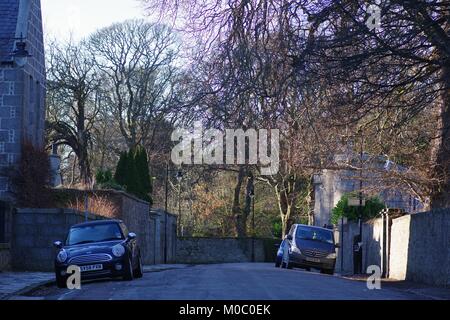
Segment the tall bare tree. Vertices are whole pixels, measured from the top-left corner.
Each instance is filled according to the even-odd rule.
[[[98,74],[95,70],[93,58],[89,53],[84,42],[77,43],[70,41],[65,44],[59,44],[55,42],[48,46],[48,60],[47,64],[48,86],[47,102],[48,138],[51,143],[68,146],[75,154],[77,158],[80,176],[81,184],[90,184],[92,177],[89,154],[92,132],[95,122],[99,120],[97,116],[100,109],[99,79]]]
[[[446,1],[384,1],[378,6],[381,10],[381,27],[374,30],[368,27],[367,21],[373,18],[366,1],[337,0],[333,1],[311,0],[263,0],[209,1],[183,0],[158,2],[149,0],[143,0],[148,8],[161,8],[162,17],[169,21],[171,17],[177,17],[188,34],[195,34],[201,43],[212,52],[218,48],[231,52],[240,52],[242,59],[232,65],[246,81],[240,82],[241,88],[245,88],[247,83],[255,84],[254,75],[263,75],[262,79],[267,79],[266,72],[252,73],[254,64],[247,61],[245,55],[258,45],[258,52],[267,52],[273,40],[278,51],[278,58],[280,69],[289,65],[293,67],[285,69],[284,76],[277,78],[278,88],[285,83],[297,83],[297,88],[318,86],[313,96],[321,111],[319,115],[332,127],[353,132],[346,136],[351,137],[362,131],[382,136],[388,131],[408,127],[408,132],[422,135],[408,138],[421,144],[426,144],[426,148],[411,147],[424,157],[431,159],[427,166],[415,167],[416,172],[408,177],[398,177],[405,182],[425,185],[423,190],[429,190],[433,208],[449,206],[450,196],[450,149],[449,73],[450,65],[449,6]],[[435,124],[434,133],[409,129],[419,123],[424,116],[430,117],[430,121]],[[272,87],[261,80],[260,95],[265,98],[264,89]],[[269,70],[271,63],[260,59],[262,70]],[[375,124],[383,126],[383,122],[391,127],[384,126],[382,132],[373,130]],[[282,98],[286,93],[277,90],[277,97]],[[397,148],[406,152],[404,156],[412,156],[409,150]],[[289,91],[296,92],[295,87],[291,86]],[[402,156],[396,151],[397,158]],[[418,176],[425,179],[414,179]]]
[[[157,130],[156,122],[162,121],[171,109],[171,103],[173,99],[176,76],[175,60],[177,56],[178,47],[174,33],[167,27],[163,25],[148,23],[142,20],[129,20],[97,31],[89,39],[89,46],[97,67],[101,72],[104,81],[102,85],[109,90],[106,97],[110,112],[114,118],[127,145],[131,148],[139,144],[145,144],[152,135],[152,131]]]
[[[311,60],[321,62],[312,68],[317,76],[330,82],[344,84],[347,80],[352,86],[352,91],[342,92],[346,87],[341,85],[334,95],[352,99],[351,103],[342,104],[343,108],[334,106],[335,113],[345,111],[348,122],[374,117],[374,113],[385,114],[393,110],[402,111],[396,121],[392,123],[393,127],[400,127],[411,122],[424,112],[435,125],[435,133],[427,138],[431,153],[422,155],[431,158],[428,171],[431,187],[431,202],[433,207],[444,207],[450,205],[450,113],[449,109],[450,77],[450,38],[449,5],[443,1],[385,1],[380,4],[380,27],[371,30],[367,22],[371,19],[367,4],[362,1],[333,1],[327,5],[319,1],[314,3],[320,5],[313,8],[313,4],[303,6],[311,21],[310,40],[304,47],[304,55],[296,62],[301,65],[303,61]]]

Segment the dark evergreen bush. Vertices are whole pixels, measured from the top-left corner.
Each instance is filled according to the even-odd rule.
[[[148,157],[145,148],[138,146],[126,152],[122,153],[119,160],[114,177],[115,182],[123,186],[128,193],[132,194],[145,201],[152,202],[151,196],[152,188],[149,170]]]

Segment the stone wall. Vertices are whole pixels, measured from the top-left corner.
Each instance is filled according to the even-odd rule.
[[[390,257],[389,272],[390,277],[394,279],[402,280],[406,279],[406,275],[408,260],[409,234],[409,230],[411,219],[411,215],[407,215],[396,219],[395,218],[392,224],[392,230],[391,228],[393,242],[391,240],[391,252],[395,253]]]
[[[122,220],[127,226],[129,231],[137,234],[137,240],[140,246],[144,264],[158,264],[166,262],[168,263],[174,261],[174,256],[176,241],[176,216],[169,213],[165,214],[164,210],[151,209],[149,203],[139,199],[132,195],[121,191],[111,190],[105,190],[83,191],[72,189],[63,189],[55,192],[58,192],[59,205],[63,207],[70,203],[78,202],[83,204],[86,195],[89,201],[95,201],[96,196],[107,200],[114,210],[107,212],[109,213],[95,212],[97,214],[109,218]],[[164,223],[167,216],[167,227]],[[167,228],[167,238],[164,233]],[[167,239],[167,249],[165,249],[166,244],[165,239]]]
[[[85,214],[74,210],[62,209],[18,209],[13,216],[13,234],[11,244],[11,257],[13,269],[27,271],[52,271],[55,254],[55,249],[52,242],[59,240],[64,241],[70,226],[85,221]],[[88,221],[103,219],[102,217],[88,213]]]
[[[420,213],[405,216],[393,220],[391,236],[390,277],[402,280],[404,279],[439,286],[450,287],[450,208],[430,212]]]
[[[252,239],[250,238],[239,239],[235,238],[179,238],[177,241],[175,263],[196,264],[223,263],[252,262]],[[255,239],[255,262],[262,262],[266,261],[263,239]]]
[[[169,213],[165,213],[163,209],[151,209],[150,214],[151,219],[150,226],[150,231],[155,235],[150,238],[150,247],[152,251],[152,260],[148,263],[154,264],[171,263],[175,263],[175,253],[177,242],[177,230],[176,226],[177,222],[177,216]]]
[[[336,272],[343,274],[349,274],[353,273],[353,253],[352,249],[353,243],[353,237],[359,233],[359,228],[358,224],[354,223],[345,223],[342,230],[342,226],[335,230],[335,239],[336,243],[338,243],[340,247],[336,250],[337,254],[336,267]]]
[[[123,192],[111,192],[110,196],[118,197],[120,204],[120,209],[114,218],[121,219],[127,226],[130,232],[133,232],[137,234],[137,241],[140,247],[142,259],[144,264],[150,264],[152,261],[153,252],[150,248],[150,239],[152,235],[150,227],[150,204]]]
[[[0,201],[0,271],[11,268],[18,270],[41,271],[51,271],[53,267],[53,261],[55,253],[53,242],[57,240],[64,241],[70,226],[85,221],[84,213],[73,209],[64,209],[64,204],[78,202],[83,204],[87,194],[88,202],[99,196],[107,199],[112,209],[102,213],[88,214],[88,220],[107,219],[120,219],[126,224],[130,232],[136,233],[144,264],[150,264],[171,263],[175,261],[176,234],[177,217],[162,210],[152,210],[148,203],[124,192],[109,190],[96,191],[64,190],[55,190],[59,204],[63,207],[59,209],[18,209],[14,212],[8,203]]]
[[[386,243],[383,245],[383,218],[376,219],[367,224],[363,224],[363,271],[370,265],[378,265],[385,274],[391,278],[401,280],[409,280],[439,286],[450,287],[450,208],[441,210],[405,215],[385,223],[391,226],[386,228]],[[352,249],[353,237],[359,234],[358,224],[354,223],[344,224],[343,233],[343,243],[341,239],[341,226],[336,231],[336,242],[340,243],[341,247],[338,251],[338,256],[336,266],[336,271],[345,274],[353,274],[353,254]],[[340,266],[343,260],[343,267]]]
[[[362,232],[363,234],[363,263],[362,268],[364,272],[368,267],[372,265],[378,265],[382,270],[383,260],[383,218],[377,218],[363,224]],[[343,229],[340,225],[335,231],[335,242],[341,244],[337,251],[336,272],[344,274],[352,274],[354,270],[353,251],[353,241],[354,237],[359,235],[359,223],[345,223]],[[341,233],[341,232],[343,232],[343,238]]]
[[[122,214],[119,218],[123,220],[128,227],[130,231],[135,232],[138,236],[138,241],[140,245],[144,264],[155,264],[170,263],[174,261],[174,257],[176,242],[176,227],[177,219],[175,215],[169,213],[165,213],[164,210],[151,209],[148,203],[140,200],[122,192]]]

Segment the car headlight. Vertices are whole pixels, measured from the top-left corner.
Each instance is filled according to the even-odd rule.
[[[329,259],[336,259],[336,253],[332,253],[328,254],[326,258]]]
[[[63,263],[67,260],[68,256],[67,252],[65,251],[67,250],[62,249],[62,251],[61,249],[57,255],[57,261],[61,263]]]
[[[120,257],[124,255],[125,253],[125,249],[123,245],[119,244],[117,245],[116,245],[112,248],[112,252],[115,257]]]

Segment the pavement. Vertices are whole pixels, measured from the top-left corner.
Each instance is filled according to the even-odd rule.
[[[450,300],[450,289],[441,287],[432,287],[428,285],[420,283],[410,281],[391,279],[381,279],[381,285],[387,288],[391,288],[408,292],[428,298],[435,300]],[[342,278],[358,281],[366,282],[368,275],[346,275]]]
[[[369,290],[364,279],[349,279],[339,276],[324,275],[317,272],[308,272],[301,269],[295,269],[291,270],[276,268],[270,263],[237,263],[235,264],[196,265],[164,265],[148,266],[144,268],[145,273],[143,278],[131,281],[111,280],[104,280],[89,282],[83,282],[81,290],[58,289],[52,282],[36,287],[32,290],[24,291],[9,295],[9,299],[18,300],[167,300],[419,300],[450,299],[450,289],[428,287],[423,285],[392,281],[388,283],[383,282],[381,290]]]
[[[44,272],[0,272],[0,300],[6,300],[15,295],[20,295],[34,288],[54,281],[54,273]]]
[[[55,277],[53,272],[0,272],[0,300],[16,299],[18,297],[25,298],[27,293],[41,287],[49,287],[54,285]],[[144,266],[144,273],[155,272],[160,272],[166,270],[185,268],[188,265],[176,264],[175,265],[169,264],[164,265],[156,265]]]

